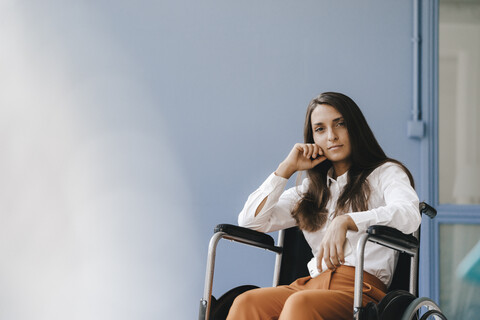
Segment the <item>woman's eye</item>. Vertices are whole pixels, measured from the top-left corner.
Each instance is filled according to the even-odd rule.
[[[324,130],[325,129],[321,127],[317,127],[315,130],[315,132],[320,132]]]
[[[337,126],[345,126],[345,122],[339,122],[338,121]]]

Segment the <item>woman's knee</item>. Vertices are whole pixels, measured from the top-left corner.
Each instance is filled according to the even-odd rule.
[[[242,310],[242,312],[251,312],[255,313],[267,311],[264,309],[271,309],[275,303],[275,298],[268,289],[264,288],[260,288],[247,291],[241,294],[235,298],[231,308],[231,310]]]
[[[350,299],[346,296],[342,294],[336,294],[328,290],[307,290],[298,292],[288,298],[282,311],[280,319],[351,319],[353,316],[353,303],[350,305]]]
[[[300,291],[290,296],[285,303],[284,309],[297,310],[304,310],[308,309],[312,307],[312,298],[308,291]]]
[[[254,289],[241,294],[235,299],[230,310],[228,319],[265,319],[276,318],[280,314],[283,303],[279,302],[283,299],[275,297],[275,290],[265,288],[263,289]]]
[[[312,305],[311,298],[306,291],[300,291],[290,296],[286,301],[280,316],[278,320],[291,319],[311,319],[315,318],[312,312],[313,310]]]
[[[290,314],[294,314],[302,310],[301,312],[308,312],[308,310],[312,310],[315,302],[311,294],[307,291],[300,291],[293,294],[288,298],[283,309],[282,313]]]
[[[249,306],[250,307],[254,305],[255,304],[255,300],[254,296],[255,296],[254,290],[249,290],[237,296],[234,300],[231,308],[234,309],[238,308],[240,309],[244,309]]]

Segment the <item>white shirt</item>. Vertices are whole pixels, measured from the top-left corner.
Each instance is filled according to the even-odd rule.
[[[407,234],[417,231],[421,221],[419,210],[419,200],[415,191],[411,186],[407,175],[403,169],[395,163],[387,162],[374,170],[367,178],[371,191],[367,211],[347,213],[354,221],[359,232],[347,231],[347,238],[351,243],[353,250],[351,254],[345,257],[345,266],[356,266],[356,249],[359,238],[371,225],[381,225],[393,227]],[[245,205],[238,218],[238,225],[263,232],[271,232],[295,226],[296,222],[291,215],[293,208],[307,189],[309,180],[305,179],[302,185],[285,190],[287,179],[276,175],[272,173],[257,190],[249,196]],[[391,249],[367,241],[365,252],[364,270],[375,276],[388,286],[391,280],[398,257],[398,253]],[[347,172],[336,179],[328,177],[331,199],[327,202],[328,219],[331,220],[335,211],[337,200],[347,182]],[[326,231],[327,222],[322,228],[314,232],[303,231],[306,240],[312,249],[312,254],[317,257],[319,246]],[[262,209],[255,218],[255,212],[259,205],[268,195],[268,199]]]

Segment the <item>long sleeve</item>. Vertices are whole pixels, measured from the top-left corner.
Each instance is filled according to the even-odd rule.
[[[300,198],[300,193],[303,189],[305,184],[301,186],[292,188],[284,191],[288,180],[273,173],[262,183],[262,185],[250,195],[238,217],[238,225],[263,232],[271,232],[291,227],[297,225],[291,214],[293,208]],[[256,209],[267,196],[268,198],[261,211],[255,216]]]
[[[379,188],[371,191],[371,197],[383,197],[383,201],[379,200],[386,204],[366,211],[350,213],[349,214],[356,224],[359,230],[365,230],[371,225],[383,225],[393,227],[405,233],[411,233],[418,229],[421,221],[421,217],[419,213],[419,200],[415,191],[411,186],[407,175],[400,166],[393,163],[387,163],[374,170],[369,178],[370,188]],[[370,199],[375,201],[377,199]]]

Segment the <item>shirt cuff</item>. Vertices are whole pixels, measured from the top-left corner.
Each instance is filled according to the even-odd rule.
[[[365,212],[346,213],[346,215],[350,216],[354,222],[360,232],[361,229],[362,231],[367,229],[371,224],[373,219],[372,218],[372,213],[367,211],[363,211]]]

